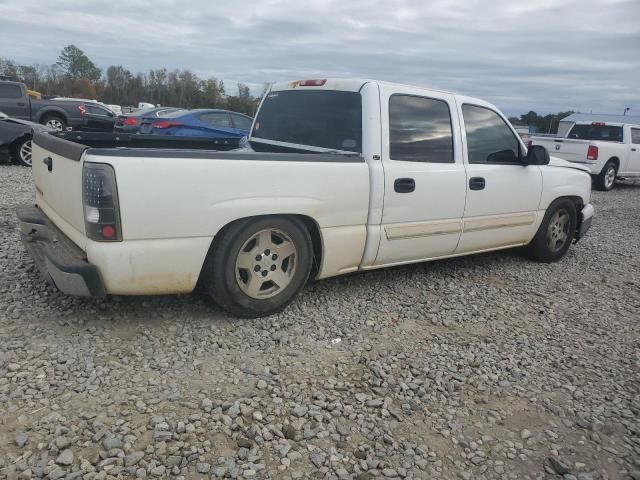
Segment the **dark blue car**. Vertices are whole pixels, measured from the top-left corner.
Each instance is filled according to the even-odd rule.
[[[160,118],[143,118],[139,132],[143,134],[152,134],[197,137],[218,138],[238,138],[249,135],[253,119],[245,115],[225,110],[213,109],[195,109],[191,110],[181,110],[167,114]]]

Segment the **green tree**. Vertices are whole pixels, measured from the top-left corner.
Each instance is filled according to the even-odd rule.
[[[64,74],[74,80],[86,79],[92,82],[97,82],[101,77],[101,70],[87,57],[83,51],[74,45],[67,45],[62,51],[56,64],[63,70]]]

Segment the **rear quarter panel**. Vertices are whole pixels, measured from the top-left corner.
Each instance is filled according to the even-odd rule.
[[[93,155],[89,150],[84,161],[112,164],[115,170],[121,213],[123,241],[120,246],[90,243],[87,247],[89,260],[99,266],[110,293],[160,293],[185,292],[193,290],[213,237],[226,225],[241,218],[273,214],[288,214],[309,216],[318,225],[322,239],[323,257],[319,278],[357,270],[364,251],[369,200],[369,176],[367,163],[244,160],[241,155],[232,159],[182,158],[107,156]]]

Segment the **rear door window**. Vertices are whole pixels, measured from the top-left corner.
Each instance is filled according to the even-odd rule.
[[[569,133],[568,138],[575,139],[622,142],[623,136],[623,130],[621,126],[617,126],[600,124],[575,124]]]
[[[17,99],[22,98],[22,91],[19,85],[3,83],[0,83],[0,98],[9,99]]]
[[[253,121],[251,118],[245,117],[241,115],[232,115],[233,121],[235,128],[244,130],[249,131],[251,127]]]
[[[437,163],[454,163],[453,144],[453,139],[450,110],[447,103],[442,100],[415,96],[395,94],[389,99],[390,149],[390,159],[397,160]]]
[[[632,143],[635,144],[640,144],[640,128],[632,128],[631,131],[631,135]]]
[[[214,126],[228,127],[231,128],[233,127],[231,122],[230,115],[225,112],[210,112],[199,115],[199,119],[204,122]]]

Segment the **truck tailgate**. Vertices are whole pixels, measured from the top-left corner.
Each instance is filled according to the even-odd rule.
[[[85,233],[82,192],[82,178],[83,164],[82,159],[86,146],[64,140],[45,133],[35,133],[33,140],[33,175],[36,188],[36,203],[55,225],[81,248],[85,248]]]
[[[568,161],[579,162],[584,162],[587,158],[588,148],[591,142],[588,140],[584,140],[560,138],[555,138],[533,137],[533,144],[544,146],[552,156],[556,156]]]

